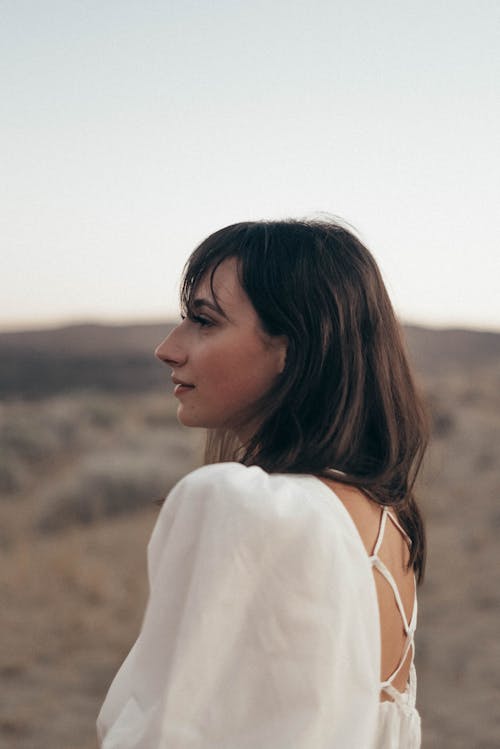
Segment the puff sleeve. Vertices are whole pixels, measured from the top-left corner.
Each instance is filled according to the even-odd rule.
[[[268,474],[257,466],[247,467],[237,463],[222,463],[202,467],[185,476],[170,492],[160,512],[148,546],[149,598],[139,636],[112,684],[97,720],[100,749],[370,749],[375,735],[378,710],[380,654],[377,601],[371,569],[359,539],[354,538],[344,516],[304,491],[304,485],[282,474]]]

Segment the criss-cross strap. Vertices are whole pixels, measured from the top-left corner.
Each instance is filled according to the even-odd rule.
[[[396,582],[392,574],[378,555],[380,548],[382,544],[388,516],[411,545],[411,541],[407,533],[389,511],[388,506],[384,506],[382,510],[377,538],[372,553],[369,558],[373,566],[378,569],[389,584],[393,592],[395,600],[403,622],[406,638],[401,658],[397,667],[388,678],[380,684],[380,689],[386,692],[395,700],[399,702],[403,700],[404,695],[393,687],[393,682],[404,664],[411,647],[412,653],[412,659],[410,667],[408,698],[414,702],[416,690],[416,675],[413,660],[415,651],[414,640],[414,635],[416,627],[417,611],[416,580],[414,574],[415,591],[412,615],[409,623]]]

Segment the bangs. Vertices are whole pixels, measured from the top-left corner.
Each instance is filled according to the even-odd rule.
[[[225,260],[231,257],[236,257],[238,261],[237,268],[238,277],[241,285],[241,262],[245,247],[245,237],[252,222],[245,222],[226,227],[214,233],[201,242],[191,254],[184,266],[180,290],[180,312],[185,315],[193,311],[193,305],[194,295],[200,282],[209,274],[209,280],[210,288],[214,302],[219,312],[223,315],[223,311],[218,302],[213,286],[213,277],[219,265]]]
[[[193,312],[193,298],[200,282],[205,276],[207,272],[210,272],[209,280],[210,284],[210,288],[214,303],[219,313],[223,315],[223,311],[218,302],[213,286],[213,278],[216,270],[225,258],[221,258],[207,268],[198,268],[188,269],[190,275],[185,275],[183,279],[180,294],[180,309],[183,315],[186,315]]]

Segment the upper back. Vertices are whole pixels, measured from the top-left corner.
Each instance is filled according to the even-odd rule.
[[[393,511],[388,512],[394,522],[386,521],[381,525],[383,507],[370,499],[360,489],[329,479],[318,477],[328,487],[333,490],[350,514],[368,554],[371,558],[375,551],[379,566],[373,565],[380,615],[381,641],[381,682],[385,682],[400,667],[392,682],[392,686],[403,693],[408,681],[413,652],[411,646],[405,654],[409,641],[402,616],[397,604],[395,592],[380,568],[385,568],[394,579],[407,622],[411,622],[414,614],[416,578],[412,570],[407,570],[409,551],[408,543],[401,529],[397,527],[397,520]],[[393,699],[383,690],[380,697],[381,701]],[[381,540],[379,548],[374,550],[379,536]]]

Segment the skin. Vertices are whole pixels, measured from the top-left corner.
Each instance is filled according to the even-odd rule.
[[[239,283],[236,258],[231,257],[223,261],[214,273],[213,284],[216,300],[226,317],[205,305],[197,307],[194,313],[198,319],[184,318],[155,349],[155,356],[172,368],[172,376],[195,387],[179,394],[178,419],[185,426],[211,428],[224,427],[234,431],[242,442],[247,441],[256,427],[255,402],[269,390],[285,366],[287,341],[285,337],[271,337],[264,333],[257,314],[249,298]],[[194,305],[199,298],[215,303],[210,287],[209,278],[207,274],[200,281],[193,295]]]

